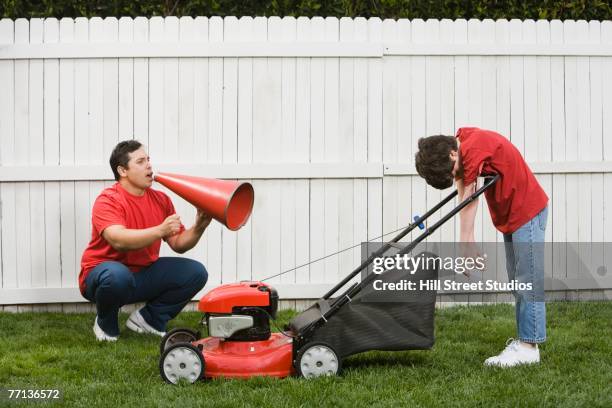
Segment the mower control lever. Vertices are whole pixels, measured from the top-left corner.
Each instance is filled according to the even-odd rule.
[[[419,229],[424,230],[425,228],[425,226],[423,222],[420,222],[418,225]],[[418,221],[421,217],[419,215],[415,215],[413,219],[415,222],[419,222]]]

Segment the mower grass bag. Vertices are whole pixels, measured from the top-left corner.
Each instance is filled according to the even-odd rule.
[[[434,343],[434,313],[436,294],[434,290],[419,290],[419,283],[437,279],[438,270],[432,268],[413,271],[392,269],[379,275],[371,274],[364,278],[361,284],[363,288],[360,292],[314,331],[307,341],[327,343],[341,359],[357,353],[372,350],[394,351],[431,348]],[[320,320],[337,298],[321,299],[289,322],[288,329],[295,334],[301,334],[303,329]],[[407,283],[412,281],[415,289],[409,291]],[[424,253],[418,256],[432,256]]]

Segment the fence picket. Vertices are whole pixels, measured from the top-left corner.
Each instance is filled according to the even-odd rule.
[[[2,203],[0,210],[0,237],[2,244],[0,251],[0,284],[4,287],[13,288],[17,286],[17,247],[15,238],[17,222],[15,216],[16,206],[15,183],[0,183],[0,199]],[[16,91],[15,61],[0,61],[0,87],[3,91],[0,95],[0,166],[11,165],[15,159],[15,112]],[[9,19],[0,19],[0,43],[11,44],[15,42],[15,23]]]

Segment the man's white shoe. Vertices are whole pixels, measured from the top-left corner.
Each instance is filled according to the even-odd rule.
[[[98,324],[98,317],[96,316],[93,328],[94,333],[98,341],[107,341],[112,342],[117,341],[118,337],[116,336],[111,336],[105,333]]]
[[[138,309],[130,315],[127,321],[127,327],[133,331],[140,333],[147,333],[154,334],[161,337],[165,336],[166,333],[157,330],[150,326],[142,316]]]
[[[512,367],[521,364],[532,364],[540,362],[540,355],[538,347],[532,347],[524,345],[519,341],[511,338],[507,341],[505,349],[498,355],[489,358],[484,362],[485,366]]]

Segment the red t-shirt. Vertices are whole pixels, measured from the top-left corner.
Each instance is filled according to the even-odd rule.
[[[464,170],[463,181],[465,186],[475,181],[479,175],[486,175],[499,174],[500,178],[495,185],[485,191],[485,195],[493,223],[498,230],[505,234],[513,233],[542,210],[547,205],[548,197],[527,165],[517,148],[506,138],[495,132],[472,127],[458,129],[456,136],[460,142],[459,150]]]
[[[123,252],[116,251],[103,237],[102,232],[110,225],[122,225],[129,229],[146,229],[160,224],[169,216],[175,213],[174,207],[169,197],[162,192],[147,188],[142,196],[135,196],[126,191],[118,182],[113,185],[103,190],[97,198],[92,209],[92,237],[82,256],[81,263],[81,271],[79,277],[79,287],[83,294],[85,290],[85,280],[89,271],[99,264],[106,261],[115,261],[120,262],[127,266],[132,272],[136,272],[156,261],[159,257],[161,240],[157,240],[147,247],[142,249]],[[182,224],[180,232],[185,229]]]

